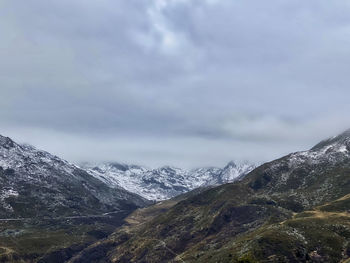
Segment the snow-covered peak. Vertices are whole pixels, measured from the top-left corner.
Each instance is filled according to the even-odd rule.
[[[241,178],[255,168],[255,166],[247,163],[238,164],[231,162],[224,168],[220,168],[212,167],[187,170],[175,167],[165,166],[155,169],[151,169],[139,166],[114,163],[105,163],[98,165],[91,165],[85,164],[83,167],[92,175],[110,185],[116,187],[122,187],[131,192],[136,193],[150,200],[163,200],[171,198],[175,196],[192,190],[196,188],[232,182]]]
[[[335,166],[341,163],[350,163],[350,130],[349,130],[339,135],[322,141],[309,150],[306,151],[296,152],[283,157],[283,162],[273,162],[273,165],[271,167],[273,171],[278,171],[283,165],[287,165],[287,168],[281,168],[289,171],[285,173],[282,178],[284,182],[288,179],[288,174],[290,174],[296,169],[301,169],[304,167],[314,167],[313,172],[317,169],[321,169],[321,167],[325,169],[330,167]]]
[[[2,136],[1,134],[0,136],[0,148],[4,148],[8,149],[16,146],[16,143],[11,140],[10,138]]]
[[[231,182],[237,179],[239,179],[241,178],[248,173],[253,170],[256,166],[246,161],[246,162],[241,163],[237,164],[237,163],[230,161],[224,168],[221,173],[221,177],[222,183],[229,182]]]
[[[341,134],[325,140],[319,143],[310,150],[313,151],[321,151],[325,152],[329,151],[338,152],[336,151],[344,152],[345,150],[349,151],[350,149],[350,129]]]
[[[103,173],[109,172],[122,173],[130,171],[132,171],[136,173],[139,171],[139,172],[143,172],[147,170],[146,168],[139,166],[135,165],[131,165],[120,163],[114,162],[112,163],[108,163],[96,164],[92,165],[88,163],[82,164],[81,167],[90,169]]]
[[[224,167],[227,168],[232,167],[233,168],[237,167],[237,166],[236,162],[232,161],[231,161]]]
[[[39,150],[32,146],[27,144],[18,144],[13,141],[8,137],[0,136],[0,166],[4,169],[8,169],[8,168],[16,170],[23,173],[18,174],[24,174],[30,178],[34,180],[39,178],[39,177],[48,175],[47,169],[56,169],[63,172],[68,173],[72,173],[76,166],[65,161],[47,152]]]
[[[308,161],[306,162],[315,164],[319,163],[326,162],[330,164],[350,159],[350,130],[347,131],[339,135],[320,142],[310,150],[291,154],[290,159],[290,163],[292,166],[296,166],[303,162]]]

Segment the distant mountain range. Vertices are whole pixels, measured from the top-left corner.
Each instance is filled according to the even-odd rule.
[[[69,262],[197,262],[234,262],[238,263],[269,262],[350,262],[350,130],[340,135],[323,141],[308,151],[293,153],[274,161],[259,166],[239,181],[205,190],[191,192],[173,199],[136,211],[126,219],[126,224],[118,229],[107,239],[90,246],[74,257]]]
[[[204,187],[232,182],[241,179],[256,167],[248,162],[240,163],[230,162],[223,168],[217,168],[213,167],[188,170],[167,166],[156,169],[149,169],[141,166],[116,163],[105,163],[97,165],[83,164],[82,167],[90,174],[109,185],[117,188],[121,187],[129,191],[137,194],[149,200],[159,201],[168,199],[200,187]]]

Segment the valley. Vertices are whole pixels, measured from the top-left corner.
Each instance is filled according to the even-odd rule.
[[[23,179],[28,177],[27,186],[39,174],[43,180],[35,182],[45,183],[45,188],[32,189],[35,193],[24,191],[13,177],[19,172],[28,171],[25,164],[18,165],[22,158],[15,162],[17,166],[7,167],[1,171],[3,185],[9,190],[2,195],[3,215],[0,221],[0,261],[21,262],[68,262],[72,263],[95,262],[116,262],[120,263],[139,262],[238,262],[348,262],[350,254],[350,130],[338,136],[323,141],[308,151],[296,152],[260,166],[230,183],[207,185],[187,191],[172,198],[154,203],[124,189],[119,185],[107,186],[106,180],[99,180],[97,176],[63,162],[67,167],[63,171],[73,171],[71,178],[81,180],[79,176],[83,176],[87,198],[93,192],[95,205],[91,206],[79,196],[69,195],[65,198],[71,202],[82,202],[62,208],[62,213],[45,203],[43,199],[38,199],[39,206],[34,203],[20,204],[31,198],[38,198],[44,193],[47,198],[47,183],[54,182],[51,189],[61,189],[59,184],[52,179],[61,176],[55,172],[53,176],[42,173],[44,168],[51,172],[43,161],[37,161],[25,178],[22,173],[19,178]],[[13,156],[26,155],[20,145],[10,143],[12,147],[3,147],[2,154],[3,158],[9,150]],[[104,190],[105,197],[93,190],[95,185]],[[61,205],[66,202],[62,197],[64,191],[60,191]],[[45,161],[49,157],[57,162],[56,158],[46,154]],[[105,205],[113,197],[117,200]],[[45,154],[34,151],[34,156]],[[36,172],[36,165],[43,167]],[[22,194],[26,194],[26,199],[21,199]],[[65,182],[60,178],[61,185]]]

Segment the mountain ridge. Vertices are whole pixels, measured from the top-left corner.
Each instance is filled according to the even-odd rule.
[[[159,201],[168,199],[200,187],[206,187],[212,185],[218,185],[242,179],[248,173],[255,168],[255,165],[247,162],[237,163],[230,161],[224,168],[210,167],[206,167],[187,170],[170,166],[165,166],[153,169],[150,169],[142,166],[117,163],[116,162],[104,163],[97,165],[93,165],[86,163],[81,166],[85,169],[92,175],[111,186],[122,187],[131,192],[136,193],[149,200]]]

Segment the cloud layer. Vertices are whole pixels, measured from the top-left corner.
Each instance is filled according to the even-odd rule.
[[[348,70],[350,62],[350,2],[314,0],[307,1],[211,0],[122,0],[32,1],[5,0],[0,3],[0,92],[0,110],[1,132],[20,140],[38,145],[74,161],[93,160],[117,160],[152,165],[172,164],[184,166],[221,165],[232,159],[264,161],[292,151],[312,146],[318,140],[350,127],[349,113],[350,77]]]

